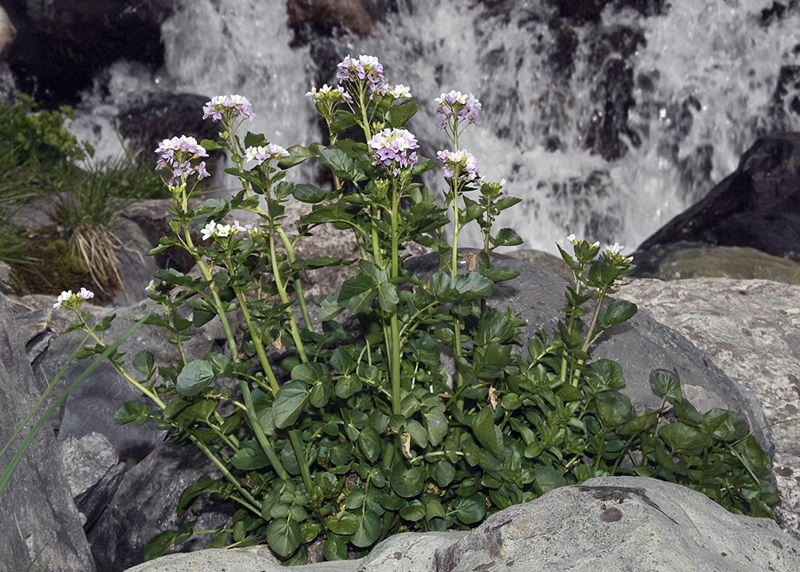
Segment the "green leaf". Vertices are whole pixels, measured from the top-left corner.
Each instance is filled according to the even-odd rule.
[[[540,490],[544,493],[566,485],[568,484],[564,476],[553,468],[548,466],[538,466],[533,470],[536,484]]]
[[[415,497],[422,492],[425,483],[424,474],[420,467],[404,467],[401,462],[396,462],[394,466],[390,480],[391,487],[398,495],[404,498],[410,498]]]
[[[122,403],[115,413],[114,418],[115,424],[122,425],[133,422],[140,426],[146,422],[152,411],[152,405],[147,404],[134,401],[130,401]]]
[[[177,531],[167,530],[153,537],[145,547],[143,553],[143,557],[144,561],[152,560],[161,556],[172,544],[174,539],[177,535]]]
[[[232,375],[232,366],[230,358],[224,354],[214,353],[210,353],[206,356],[206,360],[210,363],[213,371],[216,376],[225,377]]]
[[[633,417],[634,413],[630,398],[616,391],[603,391],[596,395],[595,405],[597,409],[599,419],[605,429],[614,429],[624,424]]]
[[[449,504],[449,512],[451,511],[458,520],[465,524],[474,524],[479,522],[484,518],[486,511],[486,500],[483,495],[478,492],[468,497],[461,497],[457,498]]]
[[[346,154],[343,150],[335,146],[327,147],[320,145],[317,148],[319,162],[330,169],[334,175],[344,180],[359,182],[368,178],[359,167],[357,162]]]
[[[700,454],[711,445],[711,441],[710,436],[703,430],[680,423],[672,423],[661,426],[658,431],[658,434],[666,443],[674,453],[694,456]]]
[[[231,462],[235,468],[244,471],[257,470],[266,467],[270,464],[268,459],[258,444],[255,440],[250,440],[241,442],[239,451],[237,451],[231,459]]]
[[[406,421],[405,428],[411,438],[419,447],[424,448],[428,445],[428,434],[425,428],[417,421],[412,419]]]
[[[633,317],[637,312],[638,309],[636,305],[626,300],[614,300],[609,306],[606,311],[602,314],[601,319],[605,328],[622,323]]]
[[[155,362],[153,354],[148,351],[143,351],[138,353],[134,359],[133,364],[134,369],[135,369],[144,375],[149,375],[153,371]]]
[[[374,463],[380,456],[382,443],[381,438],[377,431],[372,426],[368,426],[361,430],[358,439],[358,445],[365,457],[370,463]]]
[[[679,401],[683,399],[680,385],[680,381],[676,373],[663,369],[656,369],[650,373],[650,382],[652,390],[658,394],[674,400]]]
[[[301,202],[314,204],[330,198],[331,194],[330,191],[324,190],[310,184],[295,184],[292,194],[295,199]]]
[[[346,307],[355,314],[369,312],[372,302],[376,297],[380,306],[385,312],[393,312],[399,301],[396,287],[389,282],[387,271],[378,267],[363,258],[359,263],[359,272],[353,277],[344,282],[338,297],[338,302]]]
[[[592,363],[586,371],[586,378],[589,383],[596,392],[608,390],[615,390],[624,387],[626,383],[621,366],[617,362],[607,359],[601,359]]]
[[[277,519],[270,521],[266,531],[266,540],[272,550],[280,557],[285,558],[291,555],[300,545],[302,536],[299,525],[296,521],[289,519]]]
[[[487,345],[491,343],[504,343],[508,341],[517,334],[517,327],[514,321],[508,316],[489,307],[487,314],[480,321],[474,341],[476,345]]]
[[[434,464],[431,474],[432,478],[436,481],[437,485],[442,488],[446,487],[453,481],[456,472],[454,467],[449,461],[440,461]]]
[[[330,534],[325,539],[323,543],[323,554],[326,561],[346,560],[348,556],[348,540],[340,537],[335,534]]]
[[[523,242],[522,238],[512,229],[508,228],[501,228],[495,237],[490,237],[490,241],[494,247],[505,246],[516,246],[522,244]]]
[[[344,259],[324,256],[320,256],[304,260],[299,260],[292,263],[290,267],[294,270],[312,270],[326,267],[342,265]]]
[[[292,368],[291,373],[292,380],[301,381],[309,384],[313,384],[326,379],[330,377],[324,365],[316,362],[305,362],[299,364]]]
[[[428,333],[423,331],[418,331],[412,337],[406,345],[405,350],[409,352],[413,361],[421,363],[430,367],[437,367],[440,363],[441,357],[441,353],[439,344],[435,337]]]
[[[484,407],[480,411],[474,418],[472,422],[473,433],[480,443],[492,453],[496,455],[500,454],[503,449],[503,440],[501,430],[494,424],[493,411],[488,407]]]
[[[176,389],[181,395],[190,396],[197,395],[211,383],[215,377],[212,364],[205,360],[192,360],[185,365],[177,377]]]
[[[441,271],[434,274],[431,279],[430,285],[432,294],[438,299],[443,302],[459,302],[491,297],[494,285],[492,281],[484,277],[478,272],[471,272],[465,275],[460,274],[452,278],[447,274]]]
[[[482,276],[490,280],[494,283],[511,280],[519,276],[519,272],[508,267],[492,266],[487,267],[481,267],[477,270]]]
[[[423,411],[423,417],[428,435],[428,440],[432,446],[438,446],[447,435],[448,431],[448,423],[447,416],[443,408],[432,408]]]
[[[736,450],[743,454],[749,459],[753,466],[756,475],[762,476],[770,461],[770,456],[766,453],[758,442],[754,435],[751,434],[736,446]]]
[[[295,166],[305,161],[305,160],[313,155],[309,149],[298,144],[285,149],[289,152],[289,157],[283,157],[279,160],[278,165],[281,169],[287,169]]]
[[[310,402],[313,407],[320,408],[324,407],[330,399],[332,391],[331,383],[326,380],[325,381],[321,381],[313,385],[310,391],[309,398]]]
[[[308,387],[302,381],[292,380],[281,386],[276,394],[275,400],[273,404],[273,419],[276,427],[282,429],[293,425],[303,411],[310,397]]]
[[[358,526],[351,540],[354,545],[360,548],[365,548],[369,547],[377,541],[380,536],[382,527],[380,518],[376,513],[371,510],[365,510],[358,520]]]
[[[359,518],[355,514],[345,511],[341,511],[336,514],[330,516],[325,519],[325,523],[328,529],[335,534],[340,535],[351,535],[355,533],[358,527]]]
[[[396,105],[395,105],[390,108],[387,114],[387,122],[393,127],[399,129],[405,128],[409,119],[418,112],[418,107],[414,102]]]
[[[738,441],[746,437],[749,432],[749,427],[746,421],[741,417],[735,413],[727,410],[711,409],[703,415],[702,426],[717,439],[726,442],[733,442]]]
[[[419,500],[416,499],[404,504],[404,506],[400,508],[399,513],[402,518],[408,521],[415,522],[423,519],[426,515],[426,506]]]
[[[342,399],[347,399],[362,389],[363,385],[360,379],[354,376],[345,376],[338,379],[335,386],[335,394]]]
[[[304,522],[301,526],[301,541],[303,544],[307,544],[311,542],[317,538],[322,531],[322,527],[319,522],[307,521],[309,522]]]
[[[352,356],[343,347],[337,347],[334,351],[330,359],[331,364],[335,370],[343,375],[348,375],[355,369],[356,363]]]

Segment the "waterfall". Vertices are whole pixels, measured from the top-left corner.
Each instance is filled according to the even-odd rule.
[[[429,158],[447,145],[433,116],[435,96],[451,89],[472,93],[482,101],[481,125],[467,129],[461,144],[475,156],[484,176],[491,180],[507,179],[506,192],[524,199],[497,223],[516,229],[528,247],[550,251],[570,233],[592,240],[625,244],[628,252],[735,169],[741,154],[765,132],[800,129],[800,99],[794,94],[800,81],[800,10],[767,0],[698,0],[674,3],[646,13],[609,4],[596,21],[578,22],[554,19],[552,2],[525,0],[514,2],[467,2],[463,0],[398,0],[370,37],[342,36],[324,44],[338,62],[346,55],[372,54],[384,64],[388,83],[409,85],[422,111],[410,124]],[[320,139],[312,108],[304,94],[320,76],[333,83],[335,69],[317,69],[309,47],[293,47],[284,1],[230,0],[191,0],[163,25],[167,64],[154,76],[120,64],[110,90],[162,89],[206,94],[239,93],[249,98],[258,116],[248,127],[285,146]],[[478,244],[478,230],[467,234],[462,244]],[[441,179],[429,178],[428,185],[441,188]]]

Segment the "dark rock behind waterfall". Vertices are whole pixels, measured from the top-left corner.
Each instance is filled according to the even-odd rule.
[[[704,198],[676,217],[642,243],[634,255],[640,270],[639,275],[656,276],[661,263],[678,250],[705,245],[754,248],[767,254],[800,262],[800,133],[783,133],[762,137],[742,156],[737,170],[713,188]]]

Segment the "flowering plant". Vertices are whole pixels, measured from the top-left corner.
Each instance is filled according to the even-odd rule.
[[[382,65],[372,56],[348,57],[338,66],[339,85],[308,92],[328,127],[328,143],[283,148],[252,132],[240,140],[236,130],[252,113],[247,99],[236,95],[215,97],[204,108],[205,116],[222,124],[219,140],[198,142],[185,137],[166,140],[157,149],[174,198],[172,235],[162,238],[154,253],[176,246],[187,251],[198,265],[195,278],[170,269],[159,271],[147,294],[162,305],[163,314],[150,316],[147,322],[168,329],[176,349],[176,364],[157,367],[150,351],[133,358],[134,377],[115,353],[111,361],[147,400],[125,403],[115,417],[120,423],[149,421],[201,449],[220,472],[216,479],[206,475],[184,492],[177,510],[182,515],[201,493],[227,497],[239,507],[230,526],[219,530],[209,546],[241,546],[265,541],[285,563],[306,562],[309,546],[318,541],[327,560],[362,554],[388,535],[405,531],[470,529],[492,513],[560,486],[610,474],[645,474],[693,485],[735,511],[767,515],[777,496],[763,477],[768,459],[739,418],[727,412],[701,417],[682,396],[677,378],[668,372],[654,372],[652,386],[663,397],[662,406],[638,416],[619,388],[625,384],[617,365],[607,360],[591,361],[590,346],[603,332],[635,314],[634,304],[605,300],[633,267],[618,245],[606,249],[571,236],[572,253],[561,250],[576,282],[567,292],[566,320],[553,332],[522,343],[519,333],[521,318],[487,304],[496,283],[513,279],[517,273],[499,264],[495,249],[522,243],[513,229],[493,229],[497,215],[520,200],[503,194],[503,183],[482,180],[475,158],[459,146],[458,135],[478,121],[479,101],[454,91],[436,100],[451,150],[440,150],[445,186],[442,205],[418,177],[438,164],[418,154],[420,145],[408,126],[418,107],[405,86],[387,89]],[[193,209],[188,206],[194,183],[207,175],[202,158],[219,147],[230,152],[242,188],[229,200],[209,199]],[[361,257],[346,261],[330,257],[298,260],[296,245],[326,223],[353,232]],[[303,273],[325,266],[353,266],[353,274],[311,314],[303,292]],[[226,333],[227,351],[189,360],[184,345],[196,329],[217,317]],[[330,189],[286,181],[287,169],[311,158],[332,172]],[[104,348],[102,333],[108,324],[90,325],[79,308],[86,295],[65,293],[57,303],[78,313],[77,326],[93,333],[96,353]],[[434,272],[417,272],[406,260],[412,242],[432,250],[438,262]],[[194,533],[190,522],[183,529],[158,535],[145,554],[154,557]],[[282,223],[288,197],[313,205],[291,233]],[[457,246],[461,230],[476,222],[485,238],[482,250],[465,252]],[[253,218],[252,223],[225,222],[234,210]],[[346,128],[359,127],[362,140],[339,138]],[[585,305],[594,300],[590,322],[584,325]]]

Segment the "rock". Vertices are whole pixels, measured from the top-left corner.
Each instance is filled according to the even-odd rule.
[[[1,61],[16,38],[17,32],[8,14],[4,8],[0,5],[0,59]]]
[[[537,570],[583,572],[603,571],[656,570],[663,572],[682,572],[701,569],[709,572],[792,571],[800,568],[800,543],[780,530],[773,521],[733,515],[701,494],[674,484],[638,477],[606,477],[592,479],[581,485],[556,489],[529,503],[514,506],[493,515],[466,537],[447,548],[437,550],[435,572],[459,572],[502,569],[512,571]]]
[[[572,280],[572,275],[569,267],[562,258],[543,251],[524,249],[518,250],[506,253],[506,255],[525,262],[558,275],[568,280]]]
[[[376,23],[383,18],[387,9],[384,2],[380,2],[376,0],[289,0],[286,4],[290,27],[294,30],[296,43],[306,43],[314,37],[320,37],[342,34],[348,31],[364,36],[371,34]]]
[[[590,480],[581,485],[556,489],[531,502],[514,506],[493,515],[471,532],[406,534],[387,539],[363,559],[297,566],[298,572],[388,572],[412,570],[416,572],[470,572],[502,569],[511,572],[538,570],[578,572],[644,570],[671,572],[702,569],[711,572],[754,572],[759,571],[792,572],[800,568],[800,543],[779,529],[773,521],[733,515],[701,494],[674,484],[641,477],[604,477]],[[247,553],[206,550],[191,554],[166,556],[131,568],[127,572],[175,572],[186,570],[205,572],[234,568],[238,572],[277,572],[283,568],[268,559]]]
[[[637,265],[636,276],[642,278],[657,278],[663,280],[671,280],[701,278],[762,279],[791,284],[800,284],[800,263],[784,258],[770,255],[750,247],[712,247],[699,245],[693,246],[679,242],[673,249],[670,245],[655,247],[635,261]],[[659,251],[657,255],[650,256],[655,250]]]
[[[164,47],[161,37],[160,25],[174,10],[176,0],[57,0],[45,2],[28,0],[17,4],[17,13],[13,14],[18,33],[17,39],[9,53],[8,60],[23,90],[32,95],[41,103],[75,103],[79,91],[91,86],[94,74],[120,59],[143,62],[155,69],[164,63]]]
[[[641,244],[635,257],[656,247],[681,242],[691,242],[709,245],[751,247],[774,256],[785,257],[800,263],[800,172],[800,133],[782,133],[759,138],[742,157],[737,170],[713,188],[704,198],[669,222]]]
[[[67,474],[67,479],[72,496],[76,497],[84,493],[101,479],[109,469],[115,466],[118,462],[113,446],[103,435],[96,433],[91,433],[79,439],[73,436],[69,436],[61,442],[61,454]]]
[[[8,571],[26,570],[34,562],[32,569],[37,570],[46,563],[49,572],[95,571],[95,566],[83,531],[80,517],[73,503],[59,451],[50,423],[46,423],[26,453],[0,499],[0,522],[4,523],[3,542],[0,542],[0,561]],[[0,426],[0,444],[5,445],[11,437],[17,425],[34,405],[44,389],[35,379],[24,350],[23,341],[9,311],[9,306],[4,296],[0,296],[0,401],[3,405],[2,422]],[[24,432],[5,453],[1,467],[5,469],[24,436]]]
[[[800,347],[800,286],[756,280],[698,279],[667,282],[652,280],[634,280],[620,288],[618,297],[632,301],[663,323],[677,330],[689,339],[732,379],[752,390],[760,401],[772,432],[775,445],[774,463],[777,483],[783,504],[776,512],[785,530],[800,539],[800,446],[800,423],[797,419],[800,406]]]
[[[149,168],[154,169],[158,158],[155,150],[163,139],[183,135],[195,137],[199,142],[203,139],[216,139],[220,130],[219,125],[203,119],[202,107],[212,98],[201,95],[181,93],[158,92],[133,96],[137,99],[127,104],[117,117],[120,134],[127,139],[127,146],[132,155],[138,155]],[[210,173],[215,171],[211,160],[218,160],[222,152],[211,152],[207,162]]]
[[[168,442],[158,448],[126,473],[105,510],[88,532],[87,536],[99,570],[106,572],[118,572],[143,561],[143,549],[156,535],[168,529],[177,530],[185,522],[198,519],[195,530],[211,530],[229,526],[232,515],[231,504],[221,505],[206,498],[198,499],[182,517],[177,517],[175,509],[185,488],[193,484],[205,473],[216,479],[220,474],[197,447],[182,447]],[[181,550],[196,550],[204,547],[215,536],[207,534],[195,536],[181,546]]]

